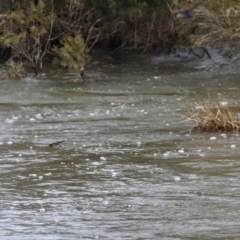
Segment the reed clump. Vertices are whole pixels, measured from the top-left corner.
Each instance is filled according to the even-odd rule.
[[[240,50],[240,30],[239,26],[240,20],[240,9],[239,2],[235,0],[231,1],[224,0],[222,1],[216,1],[209,2],[208,7],[200,7],[196,9],[195,14],[196,19],[198,23],[199,30],[197,34],[191,36],[191,40],[194,46],[198,46],[198,47],[207,45],[218,46],[222,48],[233,49],[239,52]]]
[[[191,107],[190,112],[189,110],[190,116],[186,118],[189,121],[194,121],[196,125],[191,129],[192,131],[215,132],[239,132],[240,130],[240,108],[234,107],[229,107],[226,105],[220,102],[212,103],[208,103],[204,102],[200,105],[201,104],[195,104],[195,106]]]

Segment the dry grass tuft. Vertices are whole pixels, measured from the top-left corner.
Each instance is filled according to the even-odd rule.
[[[238,113],[238,111],[240,112],[240,108],[234,107],[231,108],[226,105],[224,105],[220,102],[213,103],[209,103],[203,102],[201,105],[197,104],[193,107],[189,110],[190,116],[191,117],[187,117],[188,122],[189,121],[193,121],[197,124],[190,130],[195,130],[207,132],[239,132],[240,130],[240,113]]]

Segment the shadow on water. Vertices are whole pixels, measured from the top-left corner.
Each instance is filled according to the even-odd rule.
[[[174,57],[165,57],[151,54],[142,55],[96,52],[86,72],[89,81],[84,85],[70,84],[66,82],[73,74],[51,74],[50,70],[46,69],[46,75],[39,79],[27,78],[18,82],[2,81],[0,91],[0,117],[1,123],[0,147],[1,151],[0,162],[0,204],[0,219],[1,239],[178,239],[235,238],[239,236],[239,197],[238,186],[240,178],[239,145],[239,134],[189,133],[193,123],[186,122],[181,116],[188,115],[189,103],[198,102],[209,97],[214,101],[227,101],[230,106],[235,101],[239,102],[239,82],[237,62],[229,71],[229,66],[224,62],[220,64],[218,58],[206,59],[181,59]],[[47,147],[50,143],[62,140],[66,141],[57,147]]]

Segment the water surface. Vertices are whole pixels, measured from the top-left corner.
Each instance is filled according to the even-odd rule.
[[[71,84],[66,82],[75,76],[70,73],[53,73],[46,68],[46,74],[38,78],[28,77],[20,81],[2,81],[0,91],[0,118],[1,122],[0,149],[0,233],[1,239],[56,239],[205,239],[209,238],[236,239],[240,236],[239,191],[240,174],[239,149],[240,142],[238,134],[220,133],[193,133],[189,131],[195,124],[183,120],[182,115],[188,115],[189,106],[195,102],[199,102],[210,97],[213,101],[223,101],[231,105],[235,102],[239,103],[239,77],[237,64],[230,69],[226,60],[210,59],[189,60],[150,54],[142,55],[111,53],[94,53],[93,59],[86,72],[88,82],[83,85]],[[59,147],[51,148],[48,143],[65,140]]]

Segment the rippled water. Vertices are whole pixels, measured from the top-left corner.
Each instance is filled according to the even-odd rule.
[[[236,239],[240,236],[239,191],[240,173],[239,149],[240,141],[237,134],[189,133],[194,123],[187,122],[180,116],[188,114],[189,104],[209,97],[215,101],[226,101],[230,105],[235,101],[239,102],[239,79],[238,66],[230,70],[225,61],[220,63],[215,59],[202,59],[192,61],[154,55],[135,55],[112,53],[95,53],[92,62],[87,70],[88,83],[81,85],[66,83],[73,75],[68,73],[54,74],[46,68],[46,74],[40,78],[27,78],[21,81],[2,81],[0,91],[0,118],[1,122],[0,149],[0,235],[1,239],[133,239],[228,239]],[[51,148],[47,144],[62,140],[66,141],[58,147]]]

